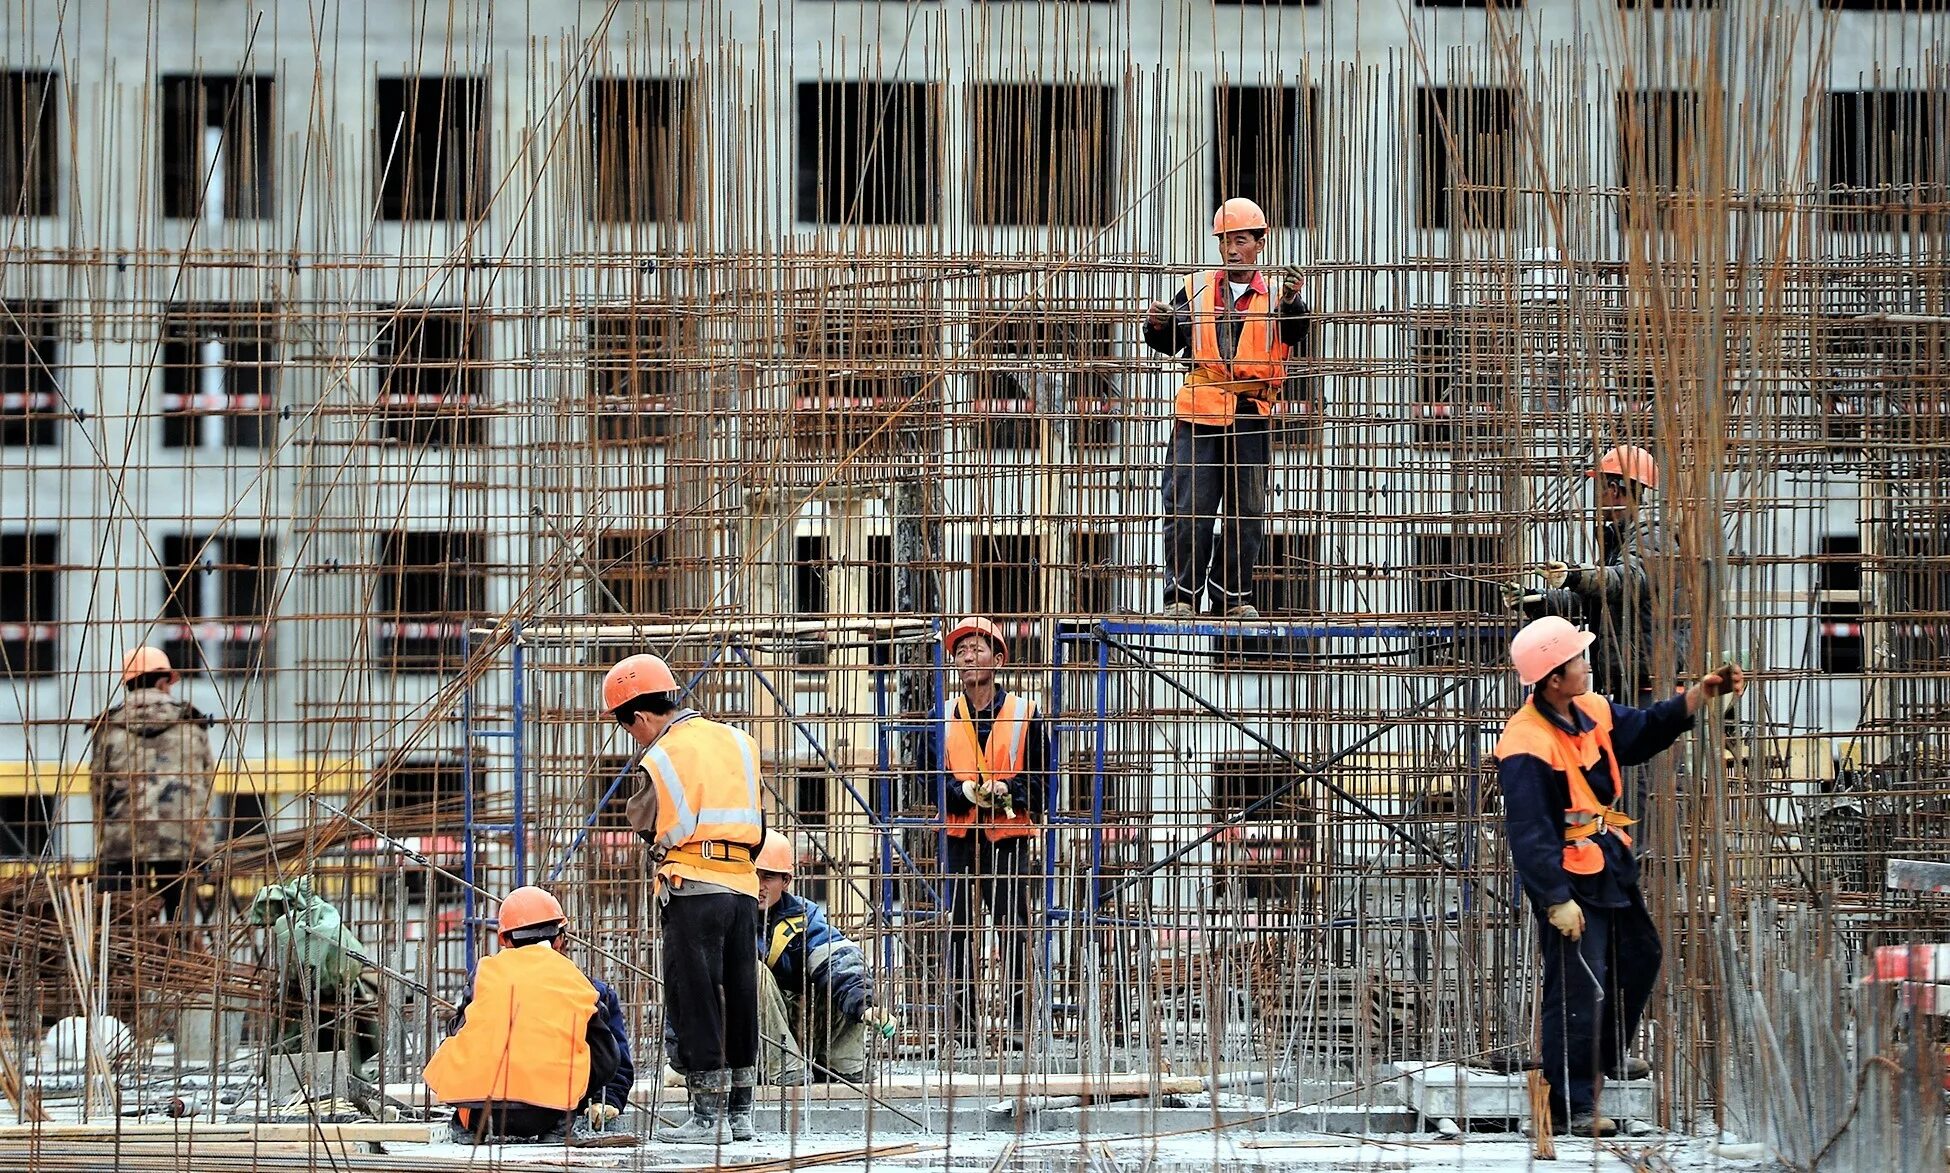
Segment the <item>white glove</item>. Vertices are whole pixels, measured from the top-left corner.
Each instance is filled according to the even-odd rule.
[[[994,805],[993,800],[980,783],[972,781],[964,781],[961,785],[962,792],[967,800],[975,806],[985,809],[989,809]]]
[[[1504,583],[1499,586],[1502,602],[1505,608],[1512,611],[1518,611],[1522,609],[1522,601],[1525,593],[1520,585],[1513,583]]]
[[[1585,920],[1581,907],[1572,899],[1548,908],[1548,921],[1565,936],[1574,941],[1579,940],[1585,927]]]
[[[862,1016],[862,1023],[879,1031],[884,1038],[892,1039],[898,1031],[900,1024],[898,1017],[884,1007],[874,1005],[867,1008]]]
[[[593,1100],[585,1108],[585,1117],[589,1127],[595,1131],[602,1131],[607,1124],[616,1120],[620,1115],[620,1111],[617,1107],[601,1101]]]
[[[1559,561],[1550,561],[1545,563],[1540,572],[1547,586],[1554,589],[1561,588],[1565,586],[1570,576],[1570,568],[1566,563]]]

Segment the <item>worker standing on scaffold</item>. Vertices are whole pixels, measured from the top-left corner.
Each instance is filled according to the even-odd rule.
[[[1047,729],[1033,700],[1005,691],[996,680],[997,669],[1007,661],[1007,646],[1000,627],[988,618],[970,616],[946,633],[942,647],[959,670],[961,693],[948,702],[942,717],[943,816],[945,827],[945,880],[951,907],[947,944],[948,1014],[959,1046],[974,1049],[982,1040],[971,958],[981,904],[986,904],[996,926],[1008,988],[1009,1040],[1019,1045],[1026,1022],[1030,886],[1037,875],[1029,851],[1046,798],[1050,755]],[[928,738],[923,768],[934,775],[935,741]]]
[[[1662,958],[1661,942],[1638,885],[1638,867],[1627,828],[1635,821],[1616,810],[1622,769],[1648,761],[1693,727],[1694,715],[1707,699],[1744,690],[1742,670],[1728,663],[1679,695],[1642,709],[1618,705],[1590,692],[1591,669],[1585,654],[1596,636],[1578,630],[1562,617],[1546,616],[1523,627],[1509,647],[1520,682],[1534,688],[1530,699],[1508,721],[1494,750],[1512,859],[1535,913],[1544,965],[1541,1042],[1553,1117],[1577,1135],[1614,1136],[1616,1124],[1596,1111],[1596,1080],[1601,1072],[1616,1078],[1650,1073],[1626,1055],[1654,986]]]
[[[751,736],[680,706],[679,686],[666,663],[654,655],[630,655],[610,669],[603,683],[603,708],[642,748],[643,785],[626,805],[630,825],[649,845],[655,869],[662,930],[664,1010],[677,1035],[677,1064],[689,1088],[690,1118],[675,1129],[658,1131],[657,1138],[676,1143],[719,1144],[726,1125],[732,1140],[750,1140],[755,1134],[752,1107],[758,1057],[757,941],[759,930],[757,854],[765,838],[760,796],[760,750]]]
[[[1270,417],[1287,378],[1289,356],[1305,356],[1309,313],[1298,278],[1287,277],[1276,300],[1260,264],[1269,226],[1263,211],[1253,200],[1235,197],[1222,203],[1212,224],[1224,267],[1187,275],[1170,303],[1152,301],[1145,314],[1145,341],[1152,350],[1191,359],[1191,370],[1176,395],[1174,425],[1164,478],[1166,594],[1162,615],[1170,619],[1196,616],[1202,598],[1209,594],[1213,611],[1235,619],[1258,619],[1250,598],[1263,535],[1271,444]]]

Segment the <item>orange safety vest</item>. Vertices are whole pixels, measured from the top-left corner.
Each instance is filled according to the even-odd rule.
[[[760,801],[759,747],[753,738],[738,729],[697,716],[688,716],[672,724],[644,754],[641,765],[657,800],[653,852],[658,854],[656,873],[661,881],[678,888],[687,880],[713,883],[757,898],[758,884],[754,858],[765,837]]]
[[[1500,759],[1526,754],[1538,758],[1567,778],[1570,801],[1565,813],[1563,865],[1567,872],[1578,875],[1596,875],[1604,869],[1605,859],[1596,837],[1608,832],[1615,834],[1627,848],[1633,842],[1624,829],[1637,821],[1596,798],[1585,773],[1604,753],[1616,797],[1623,789],[1611,733],[1613,725],[1609,702],[1601,696],[1587,694],[1574,698],[1572,704],[1593,722],[1593,729],[1573,737],[1540,712],[1534,703],[1525,703],[1508,721],[1493,753]]]
[[[960,782],[1006,781],[1015,778],[1024,768],[1028,736],[1035,709],[1030,701],[1011,694],[1005,695],[984,746],[978,742],[975,725],[965,695],[957,698],[946,723],[945,742],[948,771]],[[1009,815],[991,811],[981,829],[990,842],[1006,839],[1030,837],[1035,833],[1027,812],[1019,810]],[[967,836],[975,827],[981,814],[973,810],[961,814],[946,812],[946,834],[958,838]]]
[[[1221,356],[1217,322],[1225,310],[1220,299],[1231,295],[1223,269],[1187,275],[1184,286],[1192,321],[1191,357],[1195,365],[1176,395],[1177,418],[1196,424],[1231,425],[1235,419],[1240,398],[1245,397],[1259,415],[1270,415],[1286,378],[1286,360],[1290,349],[1279,337],[1277,306],[1272,292],[1248,291],[1245,307],[1237,312],[1243,319],[1234,358],[1229,362]]]
[[[479,1105],[492,1102],[570,1111],[588,1094],[592,1057],[585,1032],[599,1002],[595,988],[571,960],[546,945],[536,944],[501,951],[479,961],[461,1030],[443,1041],[424,1068],[424,1080],[433,1095],[445,1104]]]

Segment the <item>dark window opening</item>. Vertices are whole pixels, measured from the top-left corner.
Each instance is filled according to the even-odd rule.
[[[821,314],[809,312],[796,316],[791,346],[795,367],[795,397],[789,425],[798,452],[804,455],[846,455],[863,448],[885,451],[913,442],[913,432],[936,413],[919,400],[937,366],[939,334],[933,326],[892,324],[916,317],[914,310],[896,311],[884,306],[861,306],[847,312]],[[938,404],[938,392],[928,392],[928,401]],[[883,428],[897,411],[901,419]]]
[[[1317,89],[1313,87],[1274,87],[1240,86],[1217,88],[1213,163],[1214,205],[1230,197],[1246,197],[1258,203],[1274,227],[1312,228],[1316,223],[1315,172],[1318,149]]]
[[[1077,530],[1070,533],[1071,563],[1065,576],[1071,584],[1071,609],[1073,613],[1088,616],[1109,616],[1116,605],[1120,571],[1116,563],[1117,536],[1115,532],[1102,530]]]
[[[1508,332],[1486,325],[1417,327],[1414,345],[1415,397],[1411,418],[1411,440],[1418,445],[1480,448],[1498,443],[1502,434],[1506,404],[1511,401],[1513,368]]]
[[[1906,672],[1939,671],[1950,666],[1950,535],[1917,533],[1908,535],[1892,535],[1883,563],[1890,600],[1890,636],[1888,644],[1894,670]]]
[[[162,126],[159,137],[163,216],[173,218],[201,217],[208,221],[267,218],[273,206],[274,82],[268,77],[169,76],[160,81]]]
[[[269,621],[273,610],[276,572],[275,539],[226,535],[166,535],[162,541],[164,602],[161,615],[164,650],[180,671],[250,672],[261,667],[268,645]]]
[[[260,305],[186,305],[169,308],[163,323],[161,391],[164,448],[261,448],[275,444],[277,365],[276,324],[269,307]]]
[[[588,388],[594,424],[593,437],[598,444],[635,444],[667,440],[674,432],[675,393],[679,383],[673,363],[685,354],[678,342],[679,326],[668,307],[653,314],[608,315],[592,318],[589,323]]]
[[[59,126],[58,75],[43,71],[13,71],[0,73],[0,218],[19,216],[54,216],[58,211]]]
[[[866,542],[867,576],[866,586],[868,614],[876,619],[891,616],[898,612],[898,584],[893,537],[887,534],[869,535]],[[877,666],[894,662],[895,646],[891,639],[876,638],[869,649],[869,662]]]
[[[1830,92],[1826,101],[1825,172],[1831,206],[1827,221],[1835,230],[1902,231],[1934,226],[1942,218],[1936,207],[1946,200],[1946,150],[1950,150],[1950,136],[1944,133],[1945,100],[1941,94],[1897,91]]]
[[[832,794],[835,783],[828,771],[823,767],[805,767],[795,771],[795,811],[799,825],[807,827],[824,827],[830,822]]]
[[[1102,448],[1114,444],[1119,392],[1110,364],[1112,348],[1110,322],[1081,320],[1074,310],[1063,312],[1048,307],[1014,311],[1003,317],[975,316],[970,326],[971,350],[984,367],[970,376],[968,442],[974,446],[1006,450],[1039,449],[1045,425],[1065,430],[1079,447]]]
[[[938,88],[932,84],[901,82],[800,83],[797,88],[797,173],[796,214],[799,221],[835,224],[933,224],[938,218],[939,193]]]
[[[997,621],[1009,645],[1010,661],[1017,664],[1038,663],[1041,658],[1039,620],[1045,609],[1038,536],[1033,534],[980,535],[974,540],[972,611]]]
[[[0,534],[0,675],[18,679],[51,675],[57,670],[59,642],[59,534],[50,532]]]
[[[0,302],[0,446],[44,446],[58,443],[58,425],[64,413],[59,377],[59,302],[44,300],[12,300]]]
[[[1437,87],[1420,89],[1417,113],[1420,174],[1417,224],[1428,229],[1505,229],[1515,227],[1517,161],[1513,93],[1507,89],[1480,87]]]
[[[1816,592],[1819,639],[1820,669],[1825,672],[1848,674],[1861,673],[1864,663],[1861,543],[1859,534],[1824,535],[1820,542],[1820,559],[1816,568]]]
[[[457,666],[468,624],[486,611],[485,535],[475,533],[397,531],[379,536],[377,608],[379,617],[375,656],[389,670],[442,670]]]
[[[402,443],[437,446],[474,445],[484,442],[486,418],[472,412],[479,402],[482,378],[481,341],[484,323],[475,312],[435,312],[413,307],[399,307],[381,321],[374,351],[380,370],[378,435],[383,439]]]
[[[1414,566],[1410,570],[1413,587],[1412,610],[1441,617],[1450,629],[1434,628],[1418,650],[1422,663],[1493,665],[1505,658],[1507,633],[1500,628],[1505,614],[1497,582],[1510,574],[1500,560],[1499,538],[1484,534],[1423,535],[1416,539]]]
[[[269,813],[265,794],[240,791],[231,794],[228,798],[223,838],[236,839],[267,834],[270,828]]]
[[[1252,603],[1264,619],[1276,622],[1321,614],[1319,543],[1317,535],[1276,532],[1266,534],[1253,584]],[[1227,638],[1226,649],[1248,657],[1294,658],[1314,652],[1318,641],[1308,636],[1283,633],[1276,635]]]
[[[380,219],[399,221],[476,219],[484,213],[492,190],[486,108],[487,82],[478,78],[381,78],[376,82],[375,167]]]
[[[664,531],[607,532],[598,540],[597,559],[598,578],[594,591],[594,611],[607,614],[666,615],[674,613],[676,574],[668,555],[668,534]]]
[[[827,556],[828,544],[824,535],[803,535],[795,537],[791,587],[795,616],[802,621],[824,619],[830,610],[830,588],[829,575],[833,568]],[[796,661],[803,665],[821,665],[829,662],[827,643],[815,635],[801,635]]]
[[[1319,353],[1320,317],[1316,314],[1307,317],[1303,337],[1289,355],[1288,374],[1270,422],[1272,440],[1276,444],[1295,449],[1314,449],[1319,447],[1323,437],[1325,408],[1323,382],[1315,356]]]
[[[1311,809],[1302,800],[1305,791],[1298,786],[1279,793],[1296,776],[1295,768],[1269,754],[1222,758],[1213,765],[1212,784],[1214,805],[1209,815],[1214,823],[1239,820],[1218,832],[1215,890],[1296,910],[1313,905],[1315,894],[1308,873],[1316,863],[1316,822]],[[1271,797],[1242,819],[1240,813]]]
[[[972,162],[969,216],[977,225],[1103,226],[1111,221],[1118,190],[1116,92],[1105,86],[1005,83],[972,85],[970,96],[969,158]]]
[[[0,858],[21,859],[39,858],[47,851],[53,836],[55,822],[56,802],[51,796],[29,794],[0,796]]]
[[[1699,129],[1700,105],[1698,93],[1681,90],[1621,91],[1617,96],[1621,200],[1621,214],[1627,228],[1654,229],[1666,227],[1675,209],[1675,198],[1698,190],[1700,179]]]
[[[668,79],[596,79],[588,84],[591,148],[591,215],[601,222],[681,222],[691,217],[694,157],[700,144],[694,135],[688,82]]]

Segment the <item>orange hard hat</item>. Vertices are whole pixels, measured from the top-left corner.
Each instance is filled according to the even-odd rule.
[[[1262,209],[1255,201],[1242,197],[1233,197],[1224,201],[1216,213],[1213,222],[1212,235],[1220,236],[1232,231],[1267,230],[1268,222]]]
[[[609,669],[603,681],[603,712],[611,713],[628,702],[644,695],[678,691],[678,685],[667,663],[659,657],[648,654],[636,654],[626,658]]]
[[[1659,482],[1657,464],[1653,455],[1646,449],[1634,446],[1617,446],[1603,454],[1596,469],[1586,476],[1612,475],[1636,482],[1648,488],[1656,489]]]
[[[1529,623],[1515,636],[1510,645],[1511,658],[1523,685],[1534,685],[1559,667],[1581,656],[1596,638],[1594,633],[1581,632],[1562,616],[1546,616]]]
[[[794,858],[791,846],[785,836],[776,831],[768,829],[762,846],[754,861],[757,871],[776,873],[791,877],[794,872]]]
[[[498,925],[499,932],[505,941],[507,935],[520,929],[565,922],[566,915],[557,898],[544,889],[531,885],[517,888],[508,894],[501,904]]]
[[[164,673],[173,678],[176,673],[166,653],[155,647],[146,645],[137,648],[127,654],[122,667],[121,682],[126,684],[142,676],[155,673]]]
[[[963,619],[943,636],[943,649],[951,656],[962,637],[971,634],[981,634],[988,638],[1002,660],[1007,660],[1007,644],[1000,627],[987,617],[972,616]]]

